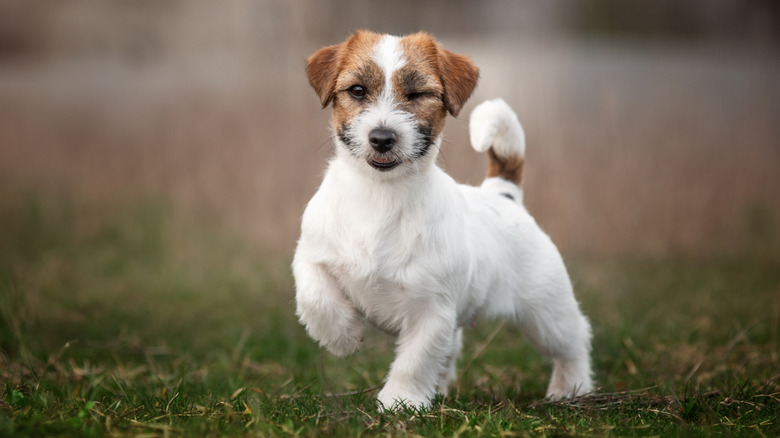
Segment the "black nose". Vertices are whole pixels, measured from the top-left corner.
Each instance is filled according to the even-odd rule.
[[[376,152],[383,153],[391,150],[397,141],[397,134],[392,130],[384,128],[376,128],[369,132],[369,141],[372,147]]]

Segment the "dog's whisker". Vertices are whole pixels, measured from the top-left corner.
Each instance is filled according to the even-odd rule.
[[[335,134],[333,135],[332,135],[321,143],[319,145],[316,149],[317,151],[321,150],[322,147],[327,144],[330,143],[332,144],[334,140],[337,136]]]

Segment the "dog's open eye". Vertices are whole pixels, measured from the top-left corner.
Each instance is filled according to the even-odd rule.
[[[365,88],[359,85],[353,85],[348,89],[350,96],[358,100],[362,100],[365,96],[366,92]]]

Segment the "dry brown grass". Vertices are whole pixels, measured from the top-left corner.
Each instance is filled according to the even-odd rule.
[[[554,43],[544,45],[474,39],[444,42],[449,48],[472,55],[483,72],[479,88],[459,119],[449,121],[440,161],[459,181],[478,184],[485,172],[486,160],[467,147],[467,117],[473,105],[486,98],[503,96],[517,111],[528,135],[526,201],[538,220],[566,253],[667,255],[677,253],[697,255],[758,249],[777,254],[780,219],[780,148],[780,85],[777,59],[763,54],[739,54],[723,48],[678,49]],[[288,40],[274,51],[282,62],[273,63],[244,51],[137,62],[92,57],[3,64],[0,68],[0,180],[3,184],[33,186],[99,198],[154,196],[171,200],[188,211],[213,215],[264,247],[289,256],[296,240],[300,212],[317,186],[333,146],[329,139],[327,110],[322,111],[303,74],[303,60],[317,44]]]

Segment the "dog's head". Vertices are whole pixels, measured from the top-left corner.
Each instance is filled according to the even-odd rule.
[[[321,48],[307,59],[307,73],[311,84],[320,98],[323,108],[333,103],[332,125],[336,135],[337,147],[348,153],[362,166],[384,172],[400,168],[414,169],[435,159],[447,113],[457,116],[477,84],[478,68],[466,57],[443,49],[429,34],[421,33],[401,37],[358,31],[341,44]]]

